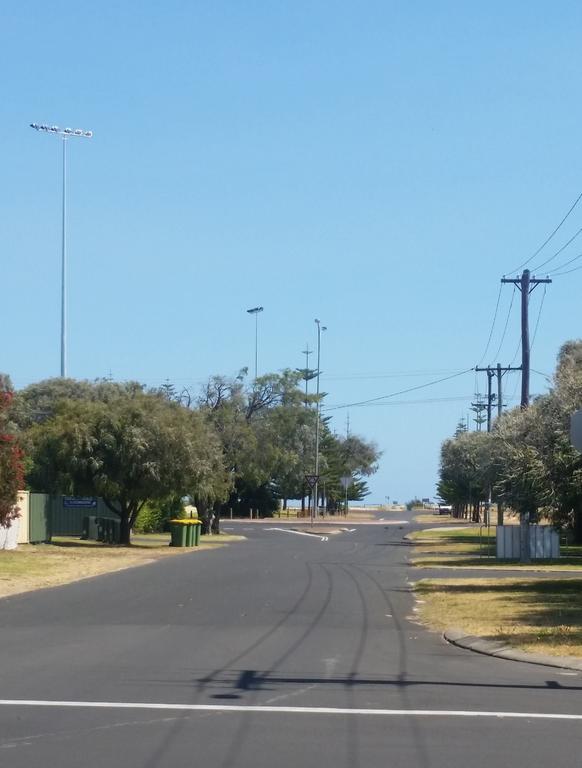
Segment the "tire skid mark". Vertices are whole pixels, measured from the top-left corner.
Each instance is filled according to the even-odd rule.
[[[387,608],[393,619],[397,634],[399,650],[399,671],[398,678],[403,683],[407,677],[408,658],[403,623],[395,609],[393,604],[386,591],[380,583],[360,565],[353,565],[353,567],[370,581],[381,594]],[[413,741],[416,751],[419,768],[424,768],[430,766],[430,756],[426,740],[415,718],[408,718],[414,737]],[[406,709],[412,709],[407,688],[402,686],[401,693]]]
[[[268,676],[280,665],[286,661],[303,643],[315,629],[321,621],[330,604],[333,590],[333,586],[331,576],[327,568],[320,566],[327,576],[327,586],[324,600],[319,610],[312,620],[297,639],[293,641],[286,651],[271,663],[269,669],[263,672],[262,678],[268,681]],[[252,715],[248,714],[246,718],[242,718],[231,740],[224,760],[221,764],[222,768],[231,768],[239,762],[243,748],[249,737],[251,730]],[[256,703],[260,689],[249,691],[252,705]],[[313,572],[310,564],[306,563],[310,571],[310,585],[313,579]],[[300,601],[295,605],[299,608]],[[294,695],[291,691],[287,696]]]

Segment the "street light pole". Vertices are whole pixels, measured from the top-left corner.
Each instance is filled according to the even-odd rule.
[[[319,459],[319,444],[320,422],[320,367],[321,345],[321,332],[327,330],[326,326],[321,326],[320,319],[314,319],[317,326],[317,368],[316,391],[316,433],[315,456],[315,481],[313,491],[314,495],[313,512],[313,520],[317,516],[318,502]]]
[[[255,381],[258,376],[258,314],[264,311],[264,309],[261,305],[261,307],[255,307],[247,310],[248,313],[255,316]]]
[[[89,138],[93,136],[92,131],[66,128],[62,129],[57,126],[50,126],[43,124],[31,123],[30,127],[38,131],[60,136],[63,144],[62,169],[62,239],[61,262],[61,332],[60,377],[66,377],[67,373],[67,242],[66,238],[67,232],[67,188],[66,184],[67,164],[67,155],[66,151],[67,141],[69,137]]]
[[[61,270],[61,364],[60,375],[64,378],[67,374],[67,283],[66,218],[67,211],[66,204],[66,154],[67,140],[63,137],[62,142],[63,153],[62,162],[62,247]]]

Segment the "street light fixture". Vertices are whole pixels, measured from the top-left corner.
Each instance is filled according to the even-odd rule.
[[[258,373],[258,317],[259,313],[263,312],[264,308],[262,306],[258,307],[255,307],[247,310],[248,313],[255,316],[255,380],[257,379]]]
[[[61,270],[61,361],[60,374],[62,378],[67,376],[67,307],[66,303],[67,295],[67,278],[66,270],[67,266],[66,235],[66,217],[67,209],[66,204],[67,200],[66,193],[66,149],[67,141],[70,137],[85,138],[92,138],[93,134],[91,130],[64,128],[43,124],[31,123],[30,127],[40,132],[57,135],[61,137],[63,144],[62,169],[62,247]]]
[[[316,424],[315,459],[315,468],[314,499],[312,523],[317,514],[318,502],[319,459],[319,443],[320,421],[320,367],[321,345],[321,333],[327,330],[327,326],[322,326],[320,319],[314,319],[317,326],[317,367],[316,390]]]

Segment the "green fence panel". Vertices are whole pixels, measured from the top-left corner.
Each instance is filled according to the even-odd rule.
[[[79,500],[80,506],[73,506],[76,500],[68,496],[53,496],[51,516],[52,535],[59,536],[82,536],[84,519],[89,516],[116,519],[115,514],[109,509],[101,498],[95,499],[95,507]]]
[[[30,543],[36,543],[49,542],[51,538],[51,510],[52,504],[51,497],[47,494],[31,493],[29,503],[29,539]]]

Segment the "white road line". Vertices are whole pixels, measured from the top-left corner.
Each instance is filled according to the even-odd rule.
[[[309,714],[318,715],[349,715],[395,717],[436,717],[549,720],[566,721],[582,721],[582,714],[478,711],[466,710],[365,709],[353,708],[272,706],[217,705],[207,704],[178,704],[135,702],[101,702],[4,699],[0,701],[0,706],[13,707],[41,707],[64,708],[157,710],[241,713]]]
[[[307,536],[313,539],[319,538],[323,542],[328,541],[329,537],[315,533],[311,533],[300,531],[284,529],[285,528],[267,528],[264,530],[270,531],[274,531],[304,536]]]

